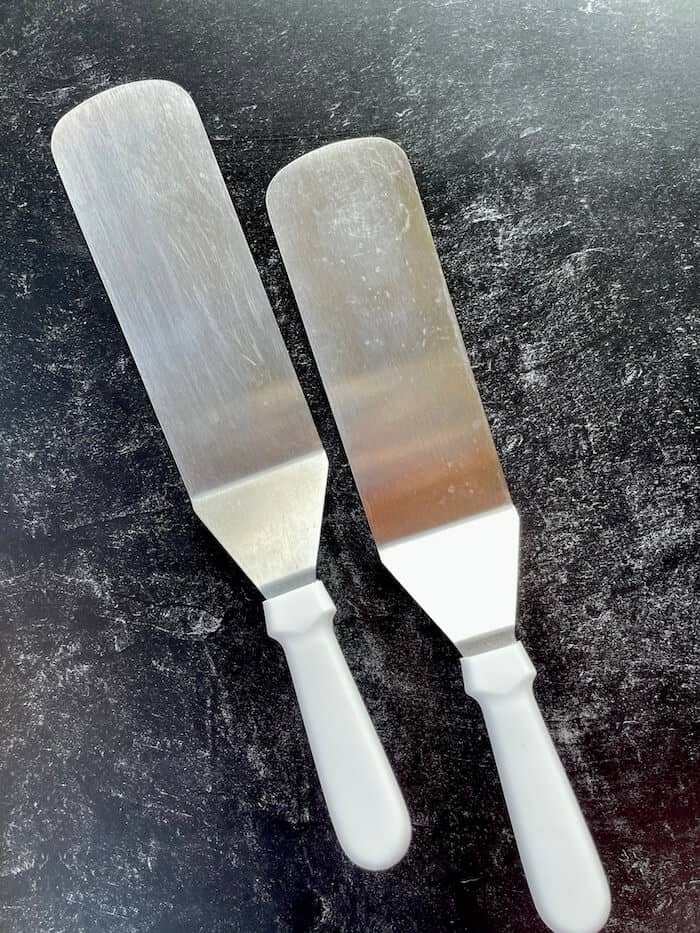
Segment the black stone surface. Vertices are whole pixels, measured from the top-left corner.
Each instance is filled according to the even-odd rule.
[[[5,933],[237,931],[485,931],[524,933],[541,929],[523,880],[482,722],[464,695],[455,651],[379,565],[267,223],[263,200],[266,183],[284,162],[327,141],[356,135],[383,134],[403,144],[414,166],[506,473],[523,521],[520,632],[538,668],[537,694],[609,870],[614,902],[609,931],[665,933],[700,929],[698,849],[698,259],[700,34],[697,3],[624,0],[438,2],[109,2],[5,2],[0,27],[2,257],[0,281],[0,929]],[[144,76],[174,79],[194,94],[332,460],[319,572],[338,603],[337,633],[396,769],[414,820],[414,843],[403,864],[383,875],[366,874],[348,864],[333,841],[281,651],[265,636],[259,596],[195,519],[52,163],[48,141],[57,118],[88,95]]]

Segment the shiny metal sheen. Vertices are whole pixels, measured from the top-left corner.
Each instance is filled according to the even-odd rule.
[[[270,184],[266,202],[277,240],[382,560],[463,651],[481,650],[513,639],[517,581],[518,520],[497,455],[411,168],[402,150],[386,139],[372,138],[330,144],[283,167]]]
[[[197,513],[267,598],[314,580],[328,463],[195,104],[181,87],[165,81],[143,81],[107,90],[75,108],[59,121],[52,138],[52,151],[71,203]]]

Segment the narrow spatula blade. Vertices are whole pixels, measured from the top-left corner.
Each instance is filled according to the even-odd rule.
[[[271,220],[335,414],[376,541],[382,544],[511,502],[411,169],[402,150],[385,139],[348,141],[324,147],[279,171],[270,186],[267,201]]]
[[[82,103],[60,120],[52,137],[52,151],[67,193],[197,513],[267,597],[314,579],[327,471],[326,457],[196,107],[183,88],[166,81],[143,81],[110,89]]]
[[[330,144],[298,159],[279,171],[269,186],[266,206],[379,552],[386,565],[460,647],[512,638],[517,580],[518,524],[412,172],[403,150],[386,139],[370,138]],[[480,610],[464,615],[466,593],[469,605]]]

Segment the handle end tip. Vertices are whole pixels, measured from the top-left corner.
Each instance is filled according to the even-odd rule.
[[[352,839],[342,837],[346,834],[339,833],[341,844],[346,855],[353,863],[364,870],[378,872],[388,870],[401,861],[406,854],[410,845],[412,836],[412,827],[408,812],[404,806],[401,812],[397,812],[390,824],[386,821],[381,825],[359,835],[354,834]]]
[[[539,914],[549,929],[555,933],[599,933],[606,924],[610,914],[611,906],[610,892],[604,875],[600,880],[598,891],[592,892],[590,886],[586,889],[587,897],[574,908],[571,903],[552,902],[547,896],[539,897],[533,896]]]

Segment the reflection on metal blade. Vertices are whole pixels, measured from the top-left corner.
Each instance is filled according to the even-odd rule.
[[[331,144],[299,159],[280,171],[269,186],[267,202],[272,224],[379,551],[385,563],[456,642],[492,636],[493,632],[514,626],[515,581],[501,588],[505,599],[495,618],[461,620],[459,594],[470,581],[473,598],[477,577],[486,580],[487,564],[502,547],[510,577],[517,576],[517,521],[411,169],[403,150],[385,139],[372,138]],[[484,522],[482,517],[504,513],[510,518]],[[469,566],[460,567],[459,548],[469,556]],[[481,561],[478,541],[490,538]],[[439,541],[436,534],[453,529]],[[446,595],[453,600],[448,613]]]

